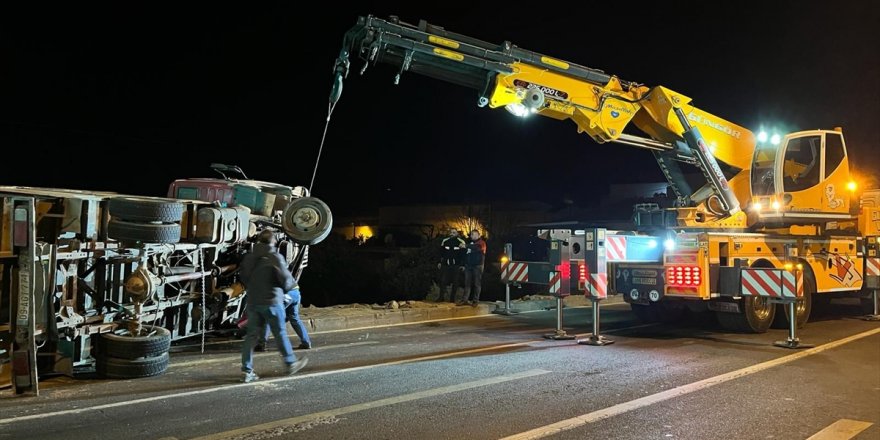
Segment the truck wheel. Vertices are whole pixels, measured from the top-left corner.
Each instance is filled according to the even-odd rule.
[[[133,336],[126,330],[119,330],[115,332],[101,334],[97,341],[97,347],[101,356],[124,359],[134,359],[159,356],[169,351],[171,340],[171,333],[167,329],[158,326],[143,325],[144,336]]]
[[[282,220],[282,226],[286,234],[295,242],[305,245],[312,245],[321,242],[330,234],[332,227],[332,214],[328,206],[322,200],[312,197],[303,197],[291,201],[283,211]]]
[[[108,236],[111,238],[124,241],[138,241],[148,243],[175,243],[179,242],[181,234],[181,228],[179,224],[173,223],[169,224],[153,223],[137,223],[120,220],[113,218],[109,221],[108,228]]]
[[[638,304],[630,303],[630,307],[633,312],[641,322],[646,323],[655,323],[659,322],[659,318],[656,310],[653,306],[649,305]]]
[[[169,354],[165,353],[158,356],[135,359],[123,359],[111,357],[100,357],[96,359],[96,372],[100,375],[109,378],[125,379],[155,376],[163,373],[167,370],[169,363]]]
[[[152,222],[173,223],[181,221],[184,210],[184,205],[180,202],[158,199],[130,197],[117,197],[110,199],[108,207],[111,216],[117,219],[134,222]]]
[[[686,306],[682,304],[672,304],[663,300],[652,305],[656,310],[660,322],[669,324],[679,322],[683,318],[686,311]]]
[[[660,302],[648,305],[636,304],[630,304],[632,311],[635,313],[639,320],[645,323],[664,323],[668,324],[678,322],[683,316],[686,308],[673,306]]]
[[[874,308],[874,304],[873,297],[874,296],[870,295],[866,297],[859,297],[860,305],[860,310],[861,314],[867,315],[871,315],[875,313]]]
[[[723,328],[730,331],[746,333],[765,333],[774,319],[776,310],[775,304],[770,303],[768,299],[764,297],[745,296],[739,303],[742,313],[716,312],[717,319]]]

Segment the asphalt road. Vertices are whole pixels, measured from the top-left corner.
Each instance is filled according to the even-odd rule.
[[[554,327],[555,312],[537,312],[510,317],[496,316],[314,335],[315,349],[306,352],[311,363],[295,377],[281,376],[282,364],[276,353],[260,354],[255,363],[262,380],[252,384],[239,384],[238,341],[211,339],[206,355],[193,346],[173,347],[171,368],[161,377],[127,381],[57,378],[43,381],[42,395],[35,398],[0,397],[0,439],[185,439],[203,437],[214,439],[495,439],[500,438],[617,439],[806,439],[821,431],[834,439],[880,439],[880,324],[855,319],[856,309],[840,305],[800,333],[803,341],[818,345],[813,351],[794,351],[773,347],[772,341],[786,338],[784,329],[761,335],[729,334],[698,318],[681,325],[641,325],[624,303],[603,308],[603,328],[616,344],[602,347],[579,345],[572,341],[549,341],[539,337]],[[566,309],[566,329],[583,337],[589,330],[590,308]]]

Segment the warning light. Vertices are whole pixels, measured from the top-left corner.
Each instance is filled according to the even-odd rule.
[[[850,192],[854,192],[857,188],[857,186],[856,182],[852,181],[851,181],[847,183],[847,188]]]
[[[506,255],[501,257],[500,262],[503,264],[508,262],[509,260],[509,259]]]
[[[666,269],[666,277],[667,285],[671,287],[698,287],[701,283],[701,269],[697,266],[677,266],[668,266]]]
[[[795,265],[796,269],[800,271],[801,270],[803,270],[803,265],[800,263],[799,263]]]
[[[788,271],[791,271],[793,268],[794,267],[792,263],[788,263],[784,264],[784,269]]]

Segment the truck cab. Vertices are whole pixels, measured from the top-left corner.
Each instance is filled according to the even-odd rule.
[[[812,130],[788,134],[774,145],[770,142],[759,142],[754,155],[751,184],[752,196],[749,213],[756,218],[757,224],[767,226],[802,224],[817,224],[833,221],[843,221],[855,219],[850,209],[852,205],[851,195],[857,188],[850,175],[845,143],[840,130]]]

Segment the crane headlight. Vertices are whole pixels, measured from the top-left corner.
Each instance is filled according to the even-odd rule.
[[[505,106],[505,109],[515,116],[520,117],[527,117],[531,112],[526,106],[520,103],[512,103]]]
[[[768,134],[764,131],[760,131],[757,136],[757,140],[762,143],[763,143],[767,142],[768,138]]]
[[[779,145],[781,141],[781,136],[778,134],[774,134],[770,137],[770,141],[772,145]]]

